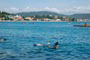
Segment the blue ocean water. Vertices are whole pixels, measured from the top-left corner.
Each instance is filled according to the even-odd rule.
[[[3,38],[8,39],[4,42],[0,42],[0,60],[90,60],[90,28],[80,27],[75,27],[72,25],[79,24],[76,22],[0,22],[0,37]],[[52,46],[57,40],[59,43],[59,48],[55,50],[56,49],[51,49],[47,47],[36,47],[32,45],[35,44],[39,43],[43,44],[47,44],[47,43],[49,40]],[[84,24],[82,23],[80,23],[80,24]]]

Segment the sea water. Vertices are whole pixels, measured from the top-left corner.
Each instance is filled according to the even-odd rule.
[[[90,60],[90,28],[86,27],[75,27],[73,26],[79,23],[76,22],[0,22],[0,38],[8,39],[4,42],[0,42],[0,60]],[[59,41],[59,48],[57,49],[51,49],[47,47],[36,47],[32,45],[39,43],[42,44],[48,44],[48,41],[50,41],[50,45],[53,46],[55,42]],[[82,22],[81,24],[83,24]]]

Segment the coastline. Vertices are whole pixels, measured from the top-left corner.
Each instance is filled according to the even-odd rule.
[[[0,21],[1,22],[67,22],[65,21],[12,21],[9,20],[5,21]]]
[[[2,21],[1,19],[0,22],[76,22],[81,23],[77,21],[26,21],[24,20],[20,21],[16,21],[4,20]],[[90,22],[89,20],[88,22]],[[82,22],[83,22],[83,21],[82,20]]]

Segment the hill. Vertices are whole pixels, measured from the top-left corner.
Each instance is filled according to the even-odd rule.
[[[90,14],[89,13],[86,13],[82,14],[74,14],[69,17],[80,18],[85,18],[90,19]]]
[[[38,15],[41,16],[46,15],[59,16],[67,16],[73,18],[85,18],[90,19],[90,13],[83,13],[70,15],[66,15],[54,12],[46,11],[40,11],[36,12],[26,12],[16,13],[15,15],[28,16],[34,16]]]
[[[6,12],[0,11],[0,17],[5,17],[6,15],[10,15],[10,13]]]
[[[28,12],[16,13],[15,15],[28,16],[34,16],[39,15],[40,16],[47,15],[60,16],[66,16],[64,14],[60,14],[55,12],[44,11],[40,11],[38,12]]]

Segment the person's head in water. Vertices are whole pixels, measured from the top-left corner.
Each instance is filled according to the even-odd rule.
[[[57,43],[56,41],[55,45],[59,45],[58,41]]]
[[[57,42],[56,42],[53,48],[55,49],[58,48],[59,43]]]

